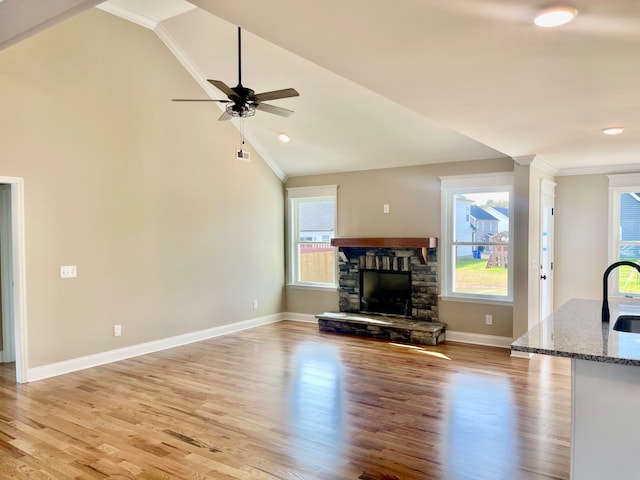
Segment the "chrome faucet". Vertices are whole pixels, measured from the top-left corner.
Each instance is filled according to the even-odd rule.
[[[608,277],[611,271],[616,268],[620,266],[629,266],[636,269],[640,274],[640,265],[634,262],[628,261],[619,261],[610,265],[605,271],[603,277],[603,292],[602,315],[602,323],[609,322],[610,316],[608,302]]]

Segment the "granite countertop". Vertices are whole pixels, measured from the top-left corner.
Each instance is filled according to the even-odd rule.
[[[609,301],[610,316],[611,320],[608,324],[601,323],[601,302],[594,300],[582,300],[574,299],[566,303],[548,317],[511,344],[511,350],[603,362],[640,366],[640,334],[613,331],[613,326],[619,314],[640,315],[640,302],[627,302]]]

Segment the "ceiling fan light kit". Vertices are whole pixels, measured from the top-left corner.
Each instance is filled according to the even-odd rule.
[[[299,96],[299,94],[295,89],[289,88],[255,94],[255,90],[242,86],[241,38],[241,29],[237,26],[238,38],[238,83],[235,87],[231,87],[219,80],[207,79],[207,81],[227,96],[227,100],[205,99],[173,99],[173,101],[182,102],[198,102],[196,101],[227,103],[225,110],[219,118],[220,121],[229,120],[234,117],[239,118],[245,118],[254,116],[257,110],[285,117],[291,116],[294,112],[284,108],[261,102]]]
[[[225,113],[232,117],[238,117],[245,118],[254,116],[256,112],[256,107],[252,105],[248,104],[243,105],[239,105],[229,102],[225,108]]]
[[[535,25],[548,28],[551,27],[555,27],[563,25],[573,20],[578,13],[578,10],[574,7],[567,5],[555,5],[546,7],[538,11],[534,20]]]

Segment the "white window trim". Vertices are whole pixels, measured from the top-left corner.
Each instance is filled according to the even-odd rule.
[[[440,254],[441,259],[440,270],[440,298],[449,301],[469,302],[502,305],[509,305],[513,303],[513,208],[514,176],[512,172],[501,172],[485,174],[449,176],[441,176],[441,224],[442,246]],[[510,203],[508,277],[508,295],[503,297],[488,295],[461,293],[453,292],[451,284],[453,263],[451,242],[453,237],[453,230],[452,199],[456,193],[479,193],[497,190],[509,191]],[[474,246],[484,242],[473,242]]]
[[[338,286],[338,266],[337,255],[335,255],[334,278],[333,284],[316,283],[308,282],[297,282],[295,272],[298,266],[295,234],[298,232],[297,217],[294,213],[294,203],[290,200],[297,199],[323,199],[329,197],[333,197],[335,203],[334,216],[335,235],[337,236],[337,193],[338,185],[325,185],[321,186],[299,187],[286,188],[287,198],[287,242],[288,250],[286,274],[288,287],[325,290],[330,289],[336,289]]]
[[[619,232],[620,222],[620,194],[625,193],[636,193],[640,191],[640,173],[634,173],[632,174],[623,174],[607,175],[609,182],[609,201],[608,236],[608,256],[609,264],[616,262],[619,258],[619,244],[620,236]],[[621,298],[638,298],[638,295],[621,294],[619,290],[618,273],[618,268],[611,272],[609,283],[609,292],[610,296]]]

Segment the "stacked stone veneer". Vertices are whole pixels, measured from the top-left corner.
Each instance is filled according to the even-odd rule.
[[[367,270],[390,271],[409,271],[411,276],[411,290],[412,318],[438,322],[438,316],[437,247],[426,250],[419,248],[339,247],[339,308],[341,312],[360,313],[360,272],[363,268]],[[422,252],[427,251],[426,259]]]

